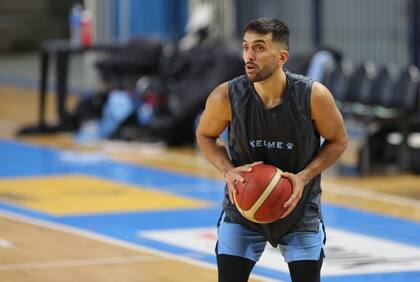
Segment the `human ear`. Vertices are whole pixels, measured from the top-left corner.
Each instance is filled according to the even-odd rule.
[[[280,65],[284,65],[287,61],[289,56],[289,54],[287,50],[281,50],[278,55],[277,63],[280,67]]]

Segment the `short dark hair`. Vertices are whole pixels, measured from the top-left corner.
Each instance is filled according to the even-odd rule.
[[[272,33],[272,40],[275,41],[280,42],[285,44],[287,51],[289,48],[289,39],[290,33],[289,29],[286,24],[281,21],[277,19],[269,18],[260,18],[252,21],[247,24],[243,31],[243,35],[247,32],[254,32],[260,34],[265,34]]]

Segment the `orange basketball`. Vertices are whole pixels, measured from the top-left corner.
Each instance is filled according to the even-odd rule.
[[[246,218],[257,223],[269,223],[277,220],[281,217],[285,210],[283,206],[285,202],[289,199],[292,193],[292,185],[288,179],[284,177],[281,177],[281,170],[274,166],[266,164],[258,164],[253,166],[251,172],[241,173],[245,180],[246,181],[236,183],[236,187],[237,193],[234,197],[236,206],[240,213]]]

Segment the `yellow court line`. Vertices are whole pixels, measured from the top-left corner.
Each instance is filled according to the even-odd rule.
[[[361,179],[355,179],[353,183],[335,184],[336,180],[342,178],[338,176],[330,178],[327,176],[323,178],[323,186],[325,194],[324,201],[343,206],[353,207],[368,211],[379,212],[390,215],[397,215],[403,218],[420,220],[420,208],[417,200],[406,197],[393,194],[376,191],[379,186],[375,178],[370,177]],[[134,143],[121,150],[110,150],[110,146],[98,145],[94,150],[107,154],[112,159],[116,161],[146,166],[173,172],[177,172],[185,174],[206,177],[213,179],[223,180],[223,178],[217,170],[207,162],[201,154],[195,152],[193,148],[186,149],[182,147],[179,152],[175,149],[156,146],[153,147],[153,154],[147,152],[147,145]],[[49,142],[50,147],[61,148],[56,142]],[[408,181],[415,182],[418,178],[409,176]],[[362,183],[363,187],[358,187],[358,183]],[[363,204],[359,203],[358,199],[363,200]],[[352,182],[350,178],[347,182]],[[402,210],[398,212],[398,207]]]
[[[0,179],[0,191],[3,195],[3,200],[29,208],[42,211],[50,214],[63,215],[85,213],[117,212],[128,211],[181,209],[194,208],[202,208],[212,206],[211,202],[196,199],[146,187],[133,185],[86,175],[73,174],[69,175],[39,176],[35,177]]]

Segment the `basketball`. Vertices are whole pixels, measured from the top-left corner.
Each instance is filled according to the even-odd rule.
[[[272,165],[266,164],[258,164],[252,167],[252,171],[243,173],[241,174],[245,181],[236,183],[236,188],[237,192],[234,196],[235,204],[239,212],[246,218],[251,221],[258,223],[269,223],[280,219],[285,210],[283,206],[285,202],[289,199],[292,193],[292,185],[288,179],[281,176],[282,171],[278,168]]]

